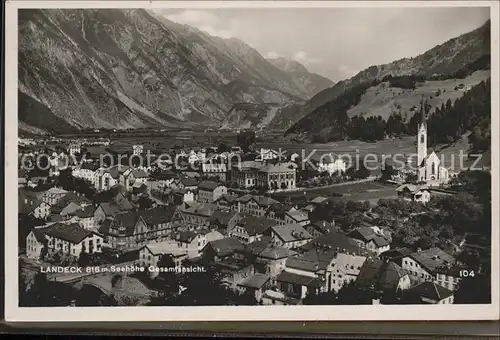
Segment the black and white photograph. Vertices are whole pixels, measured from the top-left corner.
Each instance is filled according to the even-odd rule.
[[[498,163],[499,123],[498,96],[498,2],[490,2],[331,2],[175,2],[91,2],[14,2],[7,3],[5,232],[6,236],[6,316],[16,320],[247,320],[397,320],[499,319],[498,251]]]

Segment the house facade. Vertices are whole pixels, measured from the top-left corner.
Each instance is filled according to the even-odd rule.
[[[83,229],[79,224],[73,223],[69,224],[61,223],[57,223],[47,228],[46,233],[48,252],[58,252],[66,256],[79,257],[83,250],[84,251],[89,254],[99,253],[102,251],[103,237],[95,232]]]

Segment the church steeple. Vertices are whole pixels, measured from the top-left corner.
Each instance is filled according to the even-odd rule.
[[[422,162],[427,156],[427,127],[426,123],[425,104],[424,97],[422,96],[420,112],[420,121],[418,125],[417,140],[417,154],[418,166],[422,166]]]
[[[426,125],[426,109],[425,105],[424,96],[422,95],[420,107],[420,120],[419,125]]]

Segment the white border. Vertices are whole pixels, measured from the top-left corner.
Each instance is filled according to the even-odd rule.
[[[500,318],[499,301],[499,254],[498,209],[492,217],[492,305],[418,305],[396,306],[381,305],[373,306],[262,306],[255,307],[241,306],[207,307],[64,307],[24,308],[18,307],[18,280],[17,217],[18,205],[17,172],[17,82],[17,9],[24,8],[215,8],[223,7],[242,8],[265,8],[286,7],[290,8],[361,7],[490,7],[491,35],[492,123],[492,203],[494,207],[499,207],[499,183],[498,179],[499,159],[499,39],[499,3],[495,1],[369,1],[239,1],[233,2],[215,1],[63,1],[6,1],[6,39],[5,58],[6,62],[5,97],[5,214],[5,289],[5,319],[10,322],[21,321],[59,322],[92,321],[290,321],[314,321],[318,320],[331,321],[371,321],[474,320],[496,320]]]

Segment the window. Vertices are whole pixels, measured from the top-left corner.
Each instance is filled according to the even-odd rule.
[[[432,165],[431,174],[434,175],[435,175],[435,164],[433,161]]]
[[[423,135],[425,134],[422,134],[420,140],[421,143],[424,143],[425,136]]]

